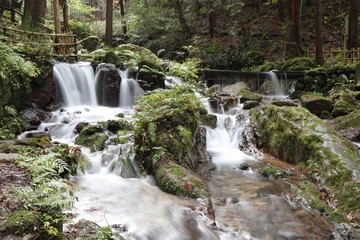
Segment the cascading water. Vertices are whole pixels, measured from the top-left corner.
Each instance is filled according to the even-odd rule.
[[[78,63],[74,64],[62,63],[56,63],[53,69],[54,73],[54,77],[58,85],[61,90],[62,98],[65,106],[74,106],[83,105],[98,106],[97,101],[95,89],[94,73],[93,69],[89,63]]]
[[[242,110],[241,106],[229,111],[230,115],[216,114],[218,120],[216,129],[207,128],[207,149],[217,167],[212,178],[208,183],[214,211],[215,222],[218,229],[217,233],[220,239],[228,240],[243,239],[335,239],[332,232],[333,227],[323,218],[316,214],[311,213],[299,206],[287,201],[284,196],[292,194],[290,186],[280,181],[264,178],[251,168],[263,164],[262,155],[252,144],[250,135],[251,129],[246,110]],[[240,170],[241,166],[250,166],[248,170]]]
[[[119,106],[122,107],[128,107],[133,106],[135,102],[142,93],[143,95],[143,91],[142,89],[139,85],[137,81],[131,78],[129,78],[129,69],[128,69],[124,71],[118,70],[118,72],[122,80],[121,82],[120,89],[120,97]]]
[[[282,88],[279,80],[275,72],[271,71],[265,73],[267,78],[272,82],[272,85],[274,89],[274,95],[279,96],[284,96],[285,94],[283,88]]]
[[[315,214],[311,216],[305,209],[293,207],[280,196],[282,192],[290,191],[290,187],[278,181],[265,179],[252,170],[240,172],[238,165],[247,161],[250,165],[260,162],[257,152],[252,150],[246,133],[249,122],[244,114],[238,114],[241,110],[241,106],[228,112],[232,115],[218,114],[218,127],[214,129],[207,128],[207,148],[218,168],[213,178],[208,183],[214,208],[215,222],[205,216],[203,211],[205,204],[198,200],[182,199],[163,192],[156,186],[151,176],[139,176],[139,172],[134,161],[133,144],[130,140],[123,144],[109,144],[104,151],[91,152],[88,148],[82,147],[82,153],[91,161],[92,165],[85,174],[76,176],[73,180],[79,187],[75,194],[78,200],[75,204],[74,221],[85,219],[95,222],[102,226],[109,226],[119,235],[127,239],[173,240],[184,239],[202,239],[206,240],[223,239],[329,239],[329,227],[324,219]],[[89,63],[69,64],[57,63],[54,68],[54,74],[62,92],[65,108],[54,113],[49,121],[40,125],[38,131],[48,131],[53,140],[73,145],[76,136],[74,129],[81,122],[94,124],[116,118],[117,113],[123,113],[127,119],[134,113],[130,107],[140,92],[133,80],[128,80],[126,72],[118,71],[121,78],[119,107],[111,108],[97,105],[95,86],[103,66],[99,66],[95,77]]]
[[[78,186],[78,190],[74,193],[79,200],[75,203],[74,222],[83,219],[90,220],[102,226],[109,226],[119,235],[127,239],[208,239],[218,239],[216,235],[206,227],[203,222],[210,221],[197,209],[204,208],[203,203],[195,200],[185,200],[163,192],[156,186],[153,178],[149,176],[141,176],[134,160],[133,144],[130,140],[122,144],[110,144],[114,140],[109,140],[109,144],[104,151],[91,152],[88,148],[82,147],[82,154],[90,160],[92,167],[86,170],[85,174],[76,176],[72,179]],[[110,119],[117,119],[116,114],[121,113],[125,114],[125,119],[130,118],[134,111],[130,107],[141,92],[135,80],[127,78],[127,72],[118,71],[121,77],[120,96],[120,107],[106,107],[97,105],[95,90],[96,81],[99,81],[100,71],[104,70],[105,66],[101,65],[97,68],[97,74],[90,74],[91,65],[87,63],[72,64],[62,63],[57,63],[54,68],[55,77],[62,93],[63,99],[66,104],[63,109],[52,113],[51,119],[47,122],[40,125],[37,131],[45,131],[49,133],[53,140],[73,145],[76,137],[75,129],[78,124],[84,122],[96,125],[99,121],[104,122]],[[84,88],[81,82],[89,83],[89,87]],[[26,132],[19,137],[24,137]],[[83,76],[89,77],[84,80]]]

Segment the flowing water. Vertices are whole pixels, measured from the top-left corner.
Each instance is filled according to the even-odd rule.
[[[89,149],[82,147],[82,153],[92,162],[92,168],[72,179],[78,186],[76,193],[78,200],[75,205],[74,220],[86,219],[97,223],[102,226],[111,226],[114,232],[126,239],[152,239],[156,240],[219,239],[332,239],[332,226],[316,213],[312,213],[287,201],[285,196],[291,192],[290,186],[278,180],[265,179],[251,168],[262,163],[261,158],[262,154],[256,150],[249,148],[246,137],[249,124],[245,114],[237,114],[242,111],[240,105],[228,114],[217,114],[218,120],[217,129],[207,129],[207,149],[217,167],[212,179],[208,181],[215,219],[207,212],[206,204],[199,200],[181,198],[162,192],[155,184],[154,179],[150,176],[141,176],[134,160],[133,142],[118,145],[109,144],[105,150],[91,153]],[[89,63],[67,64],[58,62],[54,68],[54,75],[64,103],[64,109],[52,113],[52,117],[48,122],[41,124],[37,131],[48,131],[54,140],[74,145],[76,125],[81,122],[93,123],[115,119],[118,113],[123,113],[128,120],[133,114],[132,104],[142,91],[135,80],[128,78],[127,72],[118,71],[121,78],[119,89],[119,107],[99,106],[96,96],[96,84],[99,73],[105,67],[100,64],[95,73]],[[245,162],[250,165],[250,169],[246,171],[239,170],[239,165]],[[168,82],[179,84],[178,78],[169,78]],[[131,168],[123,166],[125,162],[130,163]]]

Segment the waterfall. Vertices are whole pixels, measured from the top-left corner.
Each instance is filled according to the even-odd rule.
[[[77,63],[73,64],[65,63],[56,63],[54,67],[54,77],[60,91],[60,94],[65,107],[76,106],[80,106],[84,105],[89,106],[96,106],[131,107],[143,92],[137,81],[129,77],[129,70],[122,71],[118,69],[116,69],[114,65],[104,64],[99,64],[95,73],[90,63]],[[118,79],[112,80],[119,82],[117,86],[109,86],[115,83],[108,83],[112,69],[119,75]],[[113,90],[119,88],[119,92],[115,94]],[[113,102],[116,97],[116,103]]]
[[[121,78],[120,91],[119,96],[120,94],[119,102],[119,106],[122,107],[128,107],[133,105],[140,95],[142,95],[144,91],[143,90],[139,85],[137,81],[129,77],[130,75],[129,68],[124,71],[118,70],[118,74],[119,74]]]
[[[280,84],[280,82],[276,74],[274,73],[276,72],[270,71],[265,73],[267,78],[271,81],[274,89],[274,94],[278,96],[282,96],[285,95],[283,90]]]
[[[74,64],[62,63],[56,63],[53,69],[55,81],[56,81],[60,90],[65,107],[66,106],[76,106],[83,105],[96,106],[98,105],[96,95],[95,88],[94,73],[93,69],[89,63],[78,63]]]

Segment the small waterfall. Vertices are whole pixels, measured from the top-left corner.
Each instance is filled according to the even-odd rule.
[[[93,68],[91,67],[90,63],[78,63],[74,64],[62,63],[56,63],[53,69],[55,81],[58,83],[58,87],[60,88],[63,101],[65,106],[77,106],[81,105],[98,106],[97,101],[95,89],[94,74]]]
[[[280,84],[280,82],[276,74],[274,73],[276,72],[270,71],[265,73],[267,78],[271,81],[274,89],[274,94],[278,96],[282,96],[285,95],[283,90]]]
[[[118,74],[119,74],[121,78],[120,91],[119,96],[120,94],[119,102],[119,106],[122,107],[128,107],[134,105],[135,102],[138,98],[144,92],[142,88],[139,85],[137,81],[131,78],[129,78],[129,69],[128,69],[124,71],[118,70]]]

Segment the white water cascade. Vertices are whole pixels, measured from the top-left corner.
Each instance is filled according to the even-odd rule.
[[[110,226],[116,235],[128,240],[185,240],[196,239],[200,240],[285,239],[330,239],[330,228],[325,220],[316,214],[312,214],[300,207],[293,206],[281,195],[290,191],[290,186],[275,180],[265,179],[252,169],[253,165],[262,163],[257,154],[248,155],[246,150],[239,151],[239,147],[244,147],[249,140],[244,137],[249,121],[241,105],[229,112],[231,115],[217,114],[218,122],[216,129],[207,128],[207,149],[217,167],[213,177],[208,181],[215,218],[209,218],[206,212],[206,204],[200,200],[180,198],[163,192],[155,184],[152,176],[140,176],[133,160],[133,144],[130,140],[123,144],[109,144],[104,151],[91,152],[87,147],[81,147],[83,155],[91,161],[92,167],[87,169],[85,174],[80,174],[72,179],[79,188],[75,193],[78,200],[75,205],[73,222],[83,219],[90,220],[102,226]],[[129,79],[127,73],[119,71],[121,78],[119,107],[111,107],[98,106],[95,86],[99,74],[93,74],[88,63],[69,64],[57,63],[54,68],[54,74],[62,91],[65,108],[52,113],[51,120],[40,125],[38,131],[47,131],[53,140],[73,145],[76,135],[74,129],[81,121],[96,125],[99,121],[104,122],[110,119],[117,119],[116,115],[123,112],[125,120],[132,116],[134,110],[130,107],[141,92],[133,79]],[[239,164],[247,162],[250,166],[250,170],[242,171],[238,169]],[[125,163],[132,163],[131,171],[124,169]],[[97,73],[101,70],[102,66],[97,68]]]
[[[137,166],[133,166],[130,172],[122,167],[126,164],[134,164],[132,148],[133,143],[129,141],[123,144],[113,144],[109,143],[104,151],[91,152],[87,147],[81,147],[82,153],[91,162],[92,167],[87,169],[85,174],[80,174],[72,179],[77,184],[78,189],[75,193],[78,200],[75,204],[74,217],[73,221],[76,222],[81,219],[92,221],[102,226],[110,226],[115,234],[129,240],[152,240],[205,239],[214,240],[219,238],[208,227],[213,221],[207,218],[201,210],[206,204],[200,200],[184,199],[161,191],[155,184],[153,177],[149,176],[142,176],[137,173]],[[53,112],[50,120],[41,124],[36,131],[43,131],[48,132],[53,140],[74,145],[76,135],[75,128],[79,123],[84,122],[94,124],[112,119],[117,119],[116,114],[123,113],[125,119],[130,118],[134,111],[131,107],[138,95],[142,93],[133,79],[128,79],[126,72],[119,71],[122,81],[120,88],[120,107],[112,107],[98,106],[96,99],[95,79],[98,74],[82,74],[83,70],[90,73],[90,65],[86,63],[73,64],[57,63],[54,68],[54,73],[62,94],[65,105],[63,109]],[[88,83],[89,87],[77,87],[82,86],[80,82]],[[97,69],[97,73],[104,67],[101,66]],[[19,137],[24,137],[26,132]],[[82,78],[86,75],[87,79]],[[125,174],[126,178],[121,176]]]
[[[280,96],[285,96],[285,94],[283,88],[282,88],[279,80],[275,72],[271,71],[265,73],[267,78],[270,80],[274,89],[274,95],[277,96],[282,97]]]
[[[245,151],[252,148],[248,134],[250,133],[248,113],[239,106],[234,109],[230,110],[228,115],[224,114],[216,114],[218,120],[216,129],[207,128],[207,149],[217,167],[212,178],[208,182],[219,239],[226,240],[289,239],[334,239],[331,225],[320,215],[313,213],[290,201],[285,197],[291,195],[291,186],[278,180],[265,178],[252,169],[264,165],[261,154],[256,151]],[[246,170],[241,170],[239,166],[246,164],[251,167]]]
[[[61,90],[63,101],[65,106],[71,106],[86,105],[95,106],[97,105],[97,101],[95,89],[94,71],[90,64],[91,63],[78,63],[74,64],[62,63],[56,63],[53,69],[54,73],[54,77],[58,84],[58,86]]]

